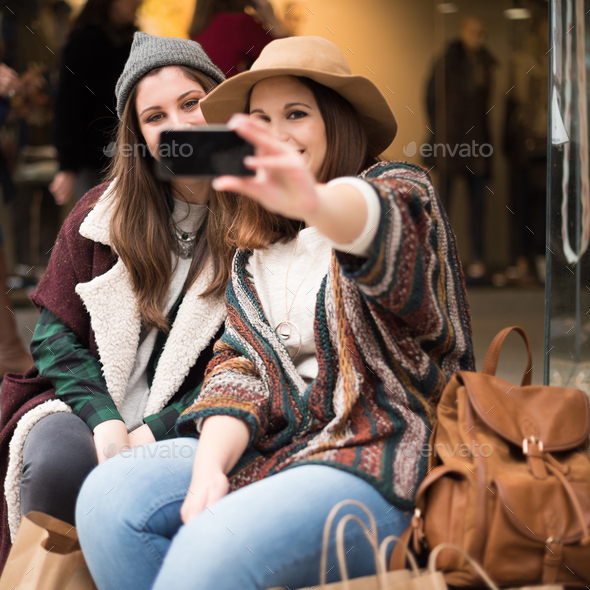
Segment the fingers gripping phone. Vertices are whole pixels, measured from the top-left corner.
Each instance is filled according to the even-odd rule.
[[[245,168],[243,161],[246,156],[254,154],[254,147],[225,126],[212,126],[185,130],[161,132],[159,150],[160,159],[156,164],[156,173],[159,178],[165,180],[170,180],[176,177],[189,177],[212,178],[223,175],[246,176],[253,176],[256,171]]]

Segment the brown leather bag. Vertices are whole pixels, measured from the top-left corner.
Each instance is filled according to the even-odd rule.
[[[481,564],[494,581],[500,585],[551,584],[556,583],[572,586],[586,586],[590,581],[590,456],[588,452],[590,429],[590,406],[587,394],[577,389],[531,385],[532,358],[528,339],[523,328],[515,326],[504,329],[494,338],[486,356],[482,373],[459,371],[447,384],[438,406],[438,421],[430,442],[429,470],[417,492],[415,513],[410,526],[403,537],[417,553],[447,542],[457,544]],[[495,376],[501,344],[512,329],[521,334],[527,346],[528,362],[521,385],[517,386]],[[481,579],[461,555],[443,551],[438,562],[448,584],[461,587],[481,585]],[[390,569],[403,567],[403,553],[397,550],[392,555]]]

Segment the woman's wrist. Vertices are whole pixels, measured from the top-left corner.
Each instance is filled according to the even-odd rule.
[[[250,427],[245,421],[231,416],[218,415],[208,417],[204,420],[201,434],[193,466],[193,473],[197,472],[209,474],[221,473],[227,475],[233,468],[247,447],[250,437]]]
[[[317,203],[308,211],[302,212],[303,219],[307,226],[313,226],[332,242],[342,244],[351,243],[361,235],[366,223],[368,211],[365,199],[359,190],[352,186],[344,184],[333,186],[316,183]]]
[[[109,436],[127,437],[128,435],[127,429],[125,424],[122,420],[116,419],[111,419],[102,422],[98,424],[94,427],[93,432],[96,435],[108,434]]]
[[[93,429],[94,442],[97,453],[99,463],[119,453],[129,447],[129,438],[125,424],[122,420],[112,419],[99,424]]]
[[[197,480],[201,476],[221,473],[225,473],[224,465],[221,458],[210,453],[200,452],[201,447],[198,447],[193,467],[193,479]]]

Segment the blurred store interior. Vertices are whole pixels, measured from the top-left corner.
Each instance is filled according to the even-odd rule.
[[[468,286],[478,370],[493,336],[505,326],[517,324],[525,327],[531,340],[534,364],[533,383],[543,382],[546,262],[545,223],[547,172],[548,21],[549,5],[546,0],[457,0],[449,3],[436,0],[271,0],[274,13],[290,34],[323,36],[338,45],[345,54],[353,72],[369,77],[385,94],[399,122],[399,133],[384,157],[412,162],[429,169],[455,231]],[[61,164],[55,145],[55,107],[60,81],[61,60],[71,25],[86,3],[80,0],[9,0],[2,9],[2,61],[20,77],[17,89],[9,98],[10,110],[0,135],[4,163],[0,175],[10,175],[15,193],[0,200],[0,225],[4,236],[3,255],[8,272],[7,292],[23,343],[29,343],[38,315],[27,298],[44,271],[60,224],[75,203],[75,198],[60,206],[49,189]],[[136,12],[135,26],[149,34],[188,37],[195,7],[195,0],[113,0]],[[518,382],[526,361],[522,342],[512,333],[500,362],[499,375]],[[115,128],[114,96],[110,114],[107,108],[97,120],[103,130]],[[94,148],[101,151],[111,140],[104,130],[104,142]]]

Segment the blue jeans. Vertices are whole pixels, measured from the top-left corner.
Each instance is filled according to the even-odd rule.
[[[408,525],[411,515],[393,507],[366,481],[345,471],[322,465],[304,465],[292,468],[232,492],[205,510],[186,526],[181,523],[180,509],[190,483],[193,462],[198,440],[190,438],[181,438],[151,444],[132,452],[109,459],[88,475],[79,496],[76,511],[76,520],[82,548],[91,572],[100,590],[135,589],[263,590],[275,586],[286,586],[292,589],[318,584],[324,521],[334,505],[343,499],[354,499],[364,503],[375,515],[379,540],[390,534],[400,535]],[[349,523],[345,531],[348,570],[351,577],[374,574],[375,569],[373,552],[361,528],[355,523]],[[340,580],[336,558],[334,539],[335,526],[341,516],[350,513],[358,514],[368,525],[367,515],[355,506],[345,506],[340,511],[330,535],[327,582]]]

